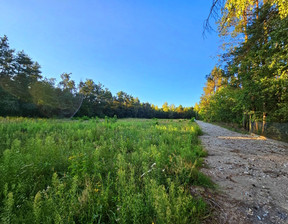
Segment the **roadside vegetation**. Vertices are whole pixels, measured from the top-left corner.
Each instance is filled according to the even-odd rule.
[[[190,192],[191,186],[196,185],[207,187],[213,186],[210,180],[199,171],[206,153],[199,144],[198,136],[201,132],[200,128],[190,120],[160,120],[154,119],[148,120],[130,119],[120,120],[114,119],[65,120],[14,118],[0,118],[0,216],[1,223],[148,223],[201,223],[205,217],[209,216],[209,207],[202,199],[193,197]]]
[[[212,122],[212,124],[217,125],[221,127],[225,128],[229,130],[243,134],[250,134],[248,133],[250,132],[245,129],[240,125],[236,123],[232,123],[216,122]]]
[[[263,1],[259,0],[255,1],[247,0],[240,1],[230,0],[223,1],[213,0],[213,6],[206,25],[209,29],[209,18],[215,17],[218,18],[218,25],[219,34],[223,39],[223,52],[219,59],[220,63],[218,63],[207,77],[207,81],[199,104],[195,106],[199,116],[206,121],[217,122],[235,123],[243,125],[248,129],[248,122],[263,122],[263,126],[268,122],[288,123],[288,69],[287,65],[288,59],[288,6],[287,1],[279,1],[275,0]]]

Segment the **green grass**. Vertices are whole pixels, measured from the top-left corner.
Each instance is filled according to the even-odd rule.
[[[249,131],[244,129],[241,125],[234,123],[217,122],[216,122],[212,122],[212,124],[222,127],[235,132],[243,134],[249,134]]]
[[[81,121],[54,120],[15,118],[0,118],[0,223],[151,223],[201,223],[203,219],[209,212],[209,208],[202,199],[192,197],[189,191],[191,185],[212,186],[212,182],[198,170],[202,163],[202,159],[207,153],[202,150],[197,136],[202,133],[197,124],[187,121],[169,120],[125,119],[121,120],[109,119],[102,120],[96,119]]]

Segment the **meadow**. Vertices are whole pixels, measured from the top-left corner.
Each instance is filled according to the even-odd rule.
[[[0,223],[7,223],[150,223],[201,223],[209,213],[209,207],[201,198],[192,196],[190,192],[190,186],[197,185],[208,187],[212,185],[211,181],[199,171],[206,153],[202,148],[198,139],[201,131],[195,122],[188,120],[122,119],[93,119],[82,121],[18,118],[0,118]]]

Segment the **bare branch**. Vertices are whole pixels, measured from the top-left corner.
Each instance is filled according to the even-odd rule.
[[[212,0],[212,7],[211,5],[210,11],[207,18],[205,20],[203,26],[203,34],[202,32],[203,37],[207,36],[204,34],[207,32],[214,31],[214,30],[210,24],[210,21],[212,17],[215,21],[219,19],[220,18],[219,11],[221,14],[221,10],[224,4],[224,0]]]

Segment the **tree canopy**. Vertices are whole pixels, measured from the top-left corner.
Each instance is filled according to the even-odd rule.
[[[223,27],[223,24],[229,26],[246,28],[236,30],[241,34],[247,37],[236,45],[224,52],[222,56],[223,64],[214,68],[210,75],[207,76],[207,82],[202,95],[198,111],[203,118],[207,120],[215,121],[236,122],[241,123],[246,115],[251,117],[255,120],[282,122],[288,122],[288,25],[287,10],[288,6],[286,1],[255,1],[249,0],[245,1],[231,0],[226,2],[223,6],[219,26]],[[235,37],[232,31],[229,37],[233,39]],[[247,21],[243,25],[246,16]],[[245,11],[245,15],[240,13]]]
[[[138,98],[121,91],[114,96],[111,92],[100,83],[96,83],[91,79],[87,79],[77,84],[71,78],[71,73],[65,73],[61,74],[61,80],[58,84],[55,79],[48,79],[42,76],[41,67],[38,63],[33,61],[24,51],[17,52],[10,48],[7,36],[0,37],[0,116],[18,116],[41,117],[66,117],[81,116],[95,117],[116,116],[120,118],[128,117],[147,118],[190,118],[196,115],[192,107],[186,107],[170,105],[166,102],[163,106],[163,108],[159,108],[153,104],[140,102]]]

